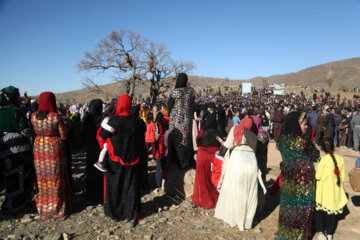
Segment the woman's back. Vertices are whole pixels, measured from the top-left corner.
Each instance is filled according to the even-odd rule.
[[[33,114],[31,119],[36,135],[41,137],[50,136],[60,136],[59,129],[59,119],[60,119],[57,113],[53,112],[49,112],[46,119],[40,120],[36,118],[36,113]]]

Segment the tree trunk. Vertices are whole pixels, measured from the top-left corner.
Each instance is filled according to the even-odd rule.
[[[128,94],[130,97],[132,99],[134,95],[136,82],[136,68],[133,64],[132,67],[132,76],[129,80],[129,89]]]
[[[158,83],[154,81],[154,79],[151,80],[150,91],[150,100],[152,105],[154,105],[156,103],[156,99],[158,95],[158,89],[159,91]]]
[[[127,80],[125,83],[126,90],[126,94],[128,94],[129,96],[130,90],[130,80]]]
[[[129,91],[128,95],[129,95],[131,99],[133,98],[135,90],[135,81],[133,78],[130,82],[129,87]]]

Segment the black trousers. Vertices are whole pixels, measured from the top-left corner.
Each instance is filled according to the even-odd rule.
[[[316,232],[322,232],[327,234],[328,235],[333,235],[336,229],[338,222],[338,215],[333,215],[335,214],[330,215],[326,212],[321,210],[315,210],[315,222]]]

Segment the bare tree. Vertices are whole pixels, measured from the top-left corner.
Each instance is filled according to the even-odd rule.
[[[150,41],[144,48],[143,51],[145,55],[144,61],[142,66],[145,66],[146,72],[145,78],[150,84],[150,98],[151,104],[155,104],[157,96],[162,95],[173,85],[176,75],[182,72],[188,73],[193,70],[195,66],[192,62],[188,62],[180,60],[173,60],[170,56],[170,54],[166,47],[165,43],[159,43]]]
[[[126,91],[131,97],[134,95],[136,81],[141,80],[143,76],[143,70],[139,64],[141,61],[141,51],[148,40],[141,37],[141,35],[135,32],[131,31],[119,30],[121,31],[114,31],[108,36],[100,41],[92,52],[86,51],[84,57],[77,66],[80,71],[95,71],[100,73],[111,70],[116,74],[115,81],[125,81]]]
[[[180,60],[173,60],[170,56],[165,44],[156,42],[150,41],[140,36],[140,34],[130,31],[121,30],[119,31],[114,31],[107,37],[101,40],[92,52],[86,52],[84,57],[77,66],[80,71],[94,71],[101,73],[112,70],[115,74],[114,80],[125,82],[126,90],[127,94],[133,97],[136,85],[141,83],[144,84],[150,83],[150,92],[151,102],[154,103],[157,96],[165,93],[172,85],[176,75],[182,72],[188,73],[196,67],[193,63]],[[86,79],[83,83],[84,86],[100,93],[104,92],[100,86],[90,79]]]
[[[94,93],[106,95],[106,93],[99,85],[95,83],[96,82],[88,77],[86,77],[86,79],[85,77],[83,81],[82,79],[82,85],[86,88],[91,92],[95,92]]]

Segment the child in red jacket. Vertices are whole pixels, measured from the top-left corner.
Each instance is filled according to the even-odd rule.
[[[149,159],[149,148],[151,143],[152,148],[153,158],[155,158],[156,146],[156,136],[155,138],[156,132],[156,124],[153,120],[153,115],[150,111],[147,115],[146,122],[146,127],[145,138],[147,153],[148,161]]]

